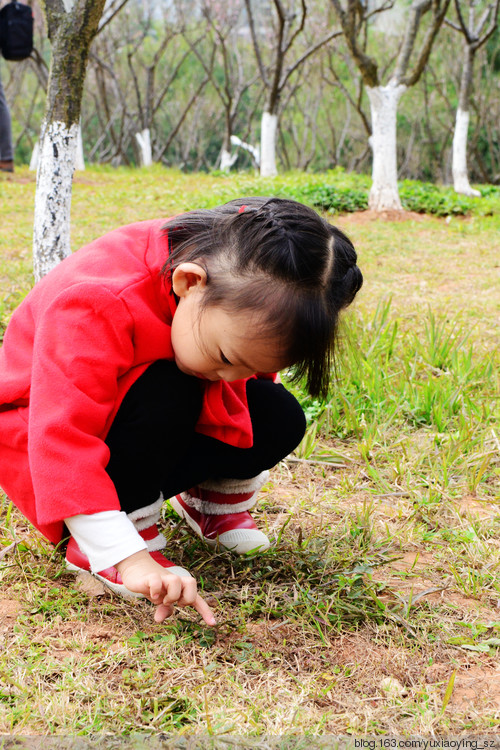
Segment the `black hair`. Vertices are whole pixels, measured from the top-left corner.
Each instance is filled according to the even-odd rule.
[[[181,262],[198,262],[207,272],[207,284],[202,306],[221,306],[229,312],[247,311],[258,314],[258,321],[265,335],[278,340],[284,360],[294,369],[294,380],[305,378],[308,391],[314,396],[326,396],[334,360],[339,313],[352,302],[363,281],[354,247],[346,235],[323,219],[312,209],[295,201],[277,198],[250,197],[235,200],[212,209],[194,210],[170,220],[164,227],[169,243],[169,257],[162,270],[168,277]]]

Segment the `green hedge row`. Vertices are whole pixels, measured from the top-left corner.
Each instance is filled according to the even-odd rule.
[[[399,188],[400,197],[404,209],[420,213],[430,214],[441,217],[455,215],[467,215],[471,213],[489,215],[500,212],[500,188],[496,186],[481,186],[481,198],[468,197],[456,194],[452,188],[445,188],[429,183],[424,183],[406,180],[400,183]],[[368,199],[369,187],[364,185],[357,187],[346,187],[339,185],[315,183],[314,184],[299,186],[288,191],[293,193],[293,197],[306,202],[321,210],[333,213],[346,213],[368,209]]]

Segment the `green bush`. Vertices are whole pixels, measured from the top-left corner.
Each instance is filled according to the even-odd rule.
[[[400,197],[404,208],[418,213],[432,214],[437,216],[464,215],[470,213],[477,199],[456,194],[452,188],[443,188],[430,183],[417,182],[408,180],[400,183]]]
[[[500,186],[496,185],[481,185],[479,189],[482,197],[488,197],[500,199]]]
[[[451,187],[443,187],[428,183],[406,180],[399,184],[400,197],[404,209],[411,211],[433,215],[440,217],[455,215],[467,215],[475,212],[484,215],[496,213],[495,206],[500,196],[500,189],[496,186],[481,186],[481,198],[469,197],[457,194]],[[332,213],[348,213],[368,209],[368,179],[353,179],[350,186],[346,186],[346,179],[340,175],[339,181],[335,180],[335,184],[320,184],[316,181],[284,190],[290,196],[307,203],[318,209]]]
[[[366,210],[368,206],[368,195],[366,190],[362,189],[337,188],[330,185],[315,185],[304,188],[299,191],[302,199],[311,204],[316,208],[333,213],[348,213],[357,211]]]

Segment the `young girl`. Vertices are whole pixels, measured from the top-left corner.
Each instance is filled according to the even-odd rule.
[[[160,622],[173,613],[173,605],[193,605],[209,625],[216,623],[211,610],[197,592],[195,578],[161,554],[166,543],[156,527],[165,498],[201,538],[240,554],[269,547],[268,539],[256,526],[249,512],[269,470],[297,446],[305,430],[304,414],[294,397],[281,385],[274,373],[294,365],[296,378],[304,378],[311,395],[324,395],[328,389],[339,311],[352,301],[363,280],[349,239],[307,207],[289,200],[256,197],[231,202],[211,210],[195,210],[175,218],[137,223],[113,231],[66,259],[35,286],[12,316],[0,353],[0,485],[24,515],[55,545],[70,533],[65,559],[70,570],[90,570],[114,590],[125,595],[143,595],[157,605],[155,619]]]

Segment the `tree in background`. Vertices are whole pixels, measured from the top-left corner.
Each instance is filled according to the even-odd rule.
[[[97,32],[106,0],[45,0],[43,6],[49,38],[52,46],[45,115],[41,130],[35,202],[33,248],[35,281],[39,279],[70,253],[70,215],[72,184],[78,136],[82,93],[90,44]]]
[[[391,61],[391,54],[384,53],[390,62],[395,61],[387,83],[383,85],[378,63],[367,51],[369,35],[375,17],[392,10],[395,5],[394,0],[385,0],[380,4],[373,5],[354,0],[331,0],[341,24],[348,49],[363,78],[370,103],[372,132],[371,143],[373,156],[372,171],[372,185],[369,198],[369,207],[377,211],[402,208],[397,185],[397,139],[396,130],[398,101],[406,90],[417,83],[428,61],[434,41],[443,22],[450,0],[413,0],[410,6],[400,41],[395,47],[395,53]],[[409,70],[422,20],[429,13],[430,21],[423,36],[412,70]]]
[[[287,6],[280,0],[271,0],[274,10],[273,19],[269,27],[269,16],[265,20],[257,13],[255,0],[245,0],[253,46],[261,79],[265,88],[265,103],[261,121],[260,172],[262,176],[273,176],[277,174],[276,161],[276,145],[280,107],[280,100],[292,74],[299,70],[308,59],[323,46],[341,34],[340,30],[328,33],[309,45],[293,62],[289,62],[292,51],[296,46],[297,41],[304,35],[308,8],[306,0],[300,1],[300,11],[296,13],[296,3],[292,2]],[[264,46],[271,50],[266,63],[263,51]]]
[[[167,79],[160,82],[159,91],[157,85],[159,64],[167,49],[175,37],[181,31],[173,24],[168,22],[168,14],[166,13],[162,23],[157,23],[158,38],[154,49],[150,50],[150,38],[153,27],[152,7],[150,6],[145,13],[145,17],[139,27],[135,26],[133,38],[127,48],[127,64],[130,75],[129,79],[136,99],[136,107],[139,123],[133,123],[134,134],[139,157],[138,161],[141,166],[150,166],[153,162],[153,156],[151,134],[155,115],[171,86],[188,54],[187,50],[176,62],[175,66],[169,72]],[[145,83],[140,80],[141,76],[138,70],[145,72]]]
[[[214,3],[207,0],[201,0],[202,23],[212,32],[208,44],[200,45],[200,38],[195,38],[187,23],[185,27],[185,37],[191,50],[202,66],[221,104],[224,115],[224,131],[220,154],[220,169],[228,172],[237,159],[238,151],[232,152],[232,140],[242,141],[235,137],[235,125],[240,112],[243,98],[258,79],[259,75],[248,54],[248,43],[242,31],[243,2],[225,3]],[[248,132],[240,133],[244,138],[248,137]]]
[[[348,171],[357,171],[360,165],[367,161],[370,155],[370,142],[372,131],[369,113],[365,113],[365,89],[363,77],[359,73],[355,63],[345,46],[336,45],[336,47],[328,49],[321,62],[322,79],[329,85],[331,93],[337,88],[341,92],[345,114],[345,119],[338,138],[334,141],[334,165],[343,163],[342,155],[347,141],[357,141],[362,147],[358,152],[352,155],[347,165]],[[353,121],[353,112],[361,126],[361,130],[355,129]],[[335,135],[335,129],[332,124],[331,131]]]
[[[453,156],[452,169],[455,192],[471,196],[480,196],[480,192],[470,187],[467,165],[467,146],[470,112],[470,100],[473,76],[473,70],[476,53],[490,38],[494,33],[498,25],[498,16],[500,4],[500,0],[496,0],[485,7],[477,20],[476,18],[477,0],[467,0],[467,3],[455,0],[455,6],[458,19],[458,24],[446,18],[447,25],[462,33],[464,41],[463,63],[453,141]],[[464,18],[466,3],[468,7],[468,19]]]
[[[205,98],[202,93],[211,79],[193,55],[185,37],[188,32],[183,14],[184,6],[178,14],[176,5],[172,4],[159,16],[157,2],[146,0],[140,4],[130,3],[120,15],[120,23],[112,25],[95,39],[89,58],[89,70],[84,101],[83,122],[89,145],[88,153],[91,159],[115,165],[137,163],[146,166],[155,161],[178,164],[183,157],[177,149],[170,157],[169,150],[171,145],[183,137],[188,141],[191,135],[188,115],[202,105]],[[190,16],[188,25],[193,32],[193,44],[202,45],[207,35],[206,23],[202,26]]]
[[[137,146],[139,165],[149,166],[155,161],[161,159],[184,122],[187,114],[210,80],[210,68],[195,86],[186,104],[168,135],[163,132],[161,140],[155,131],[155,119],[166,97],[171,93],[183,67],[190,55],[189,46],[178,44],[185,31],[185,24],[174,6],[165,9],[160,19],[155,18],[156,4],[149,2],[134,9],[134,14],[130,17],[125,41],[126,45],[127,68],[130,75],[125,79],[126,89],[131,81],[135,99],[133,110],[129,116]],[[196,37],[195,46],[199,45],[207,35],[207,31],[204,27]],[[139,9],[143,18],[137,19]],[[163,59],[168,51],[168,60]]]

